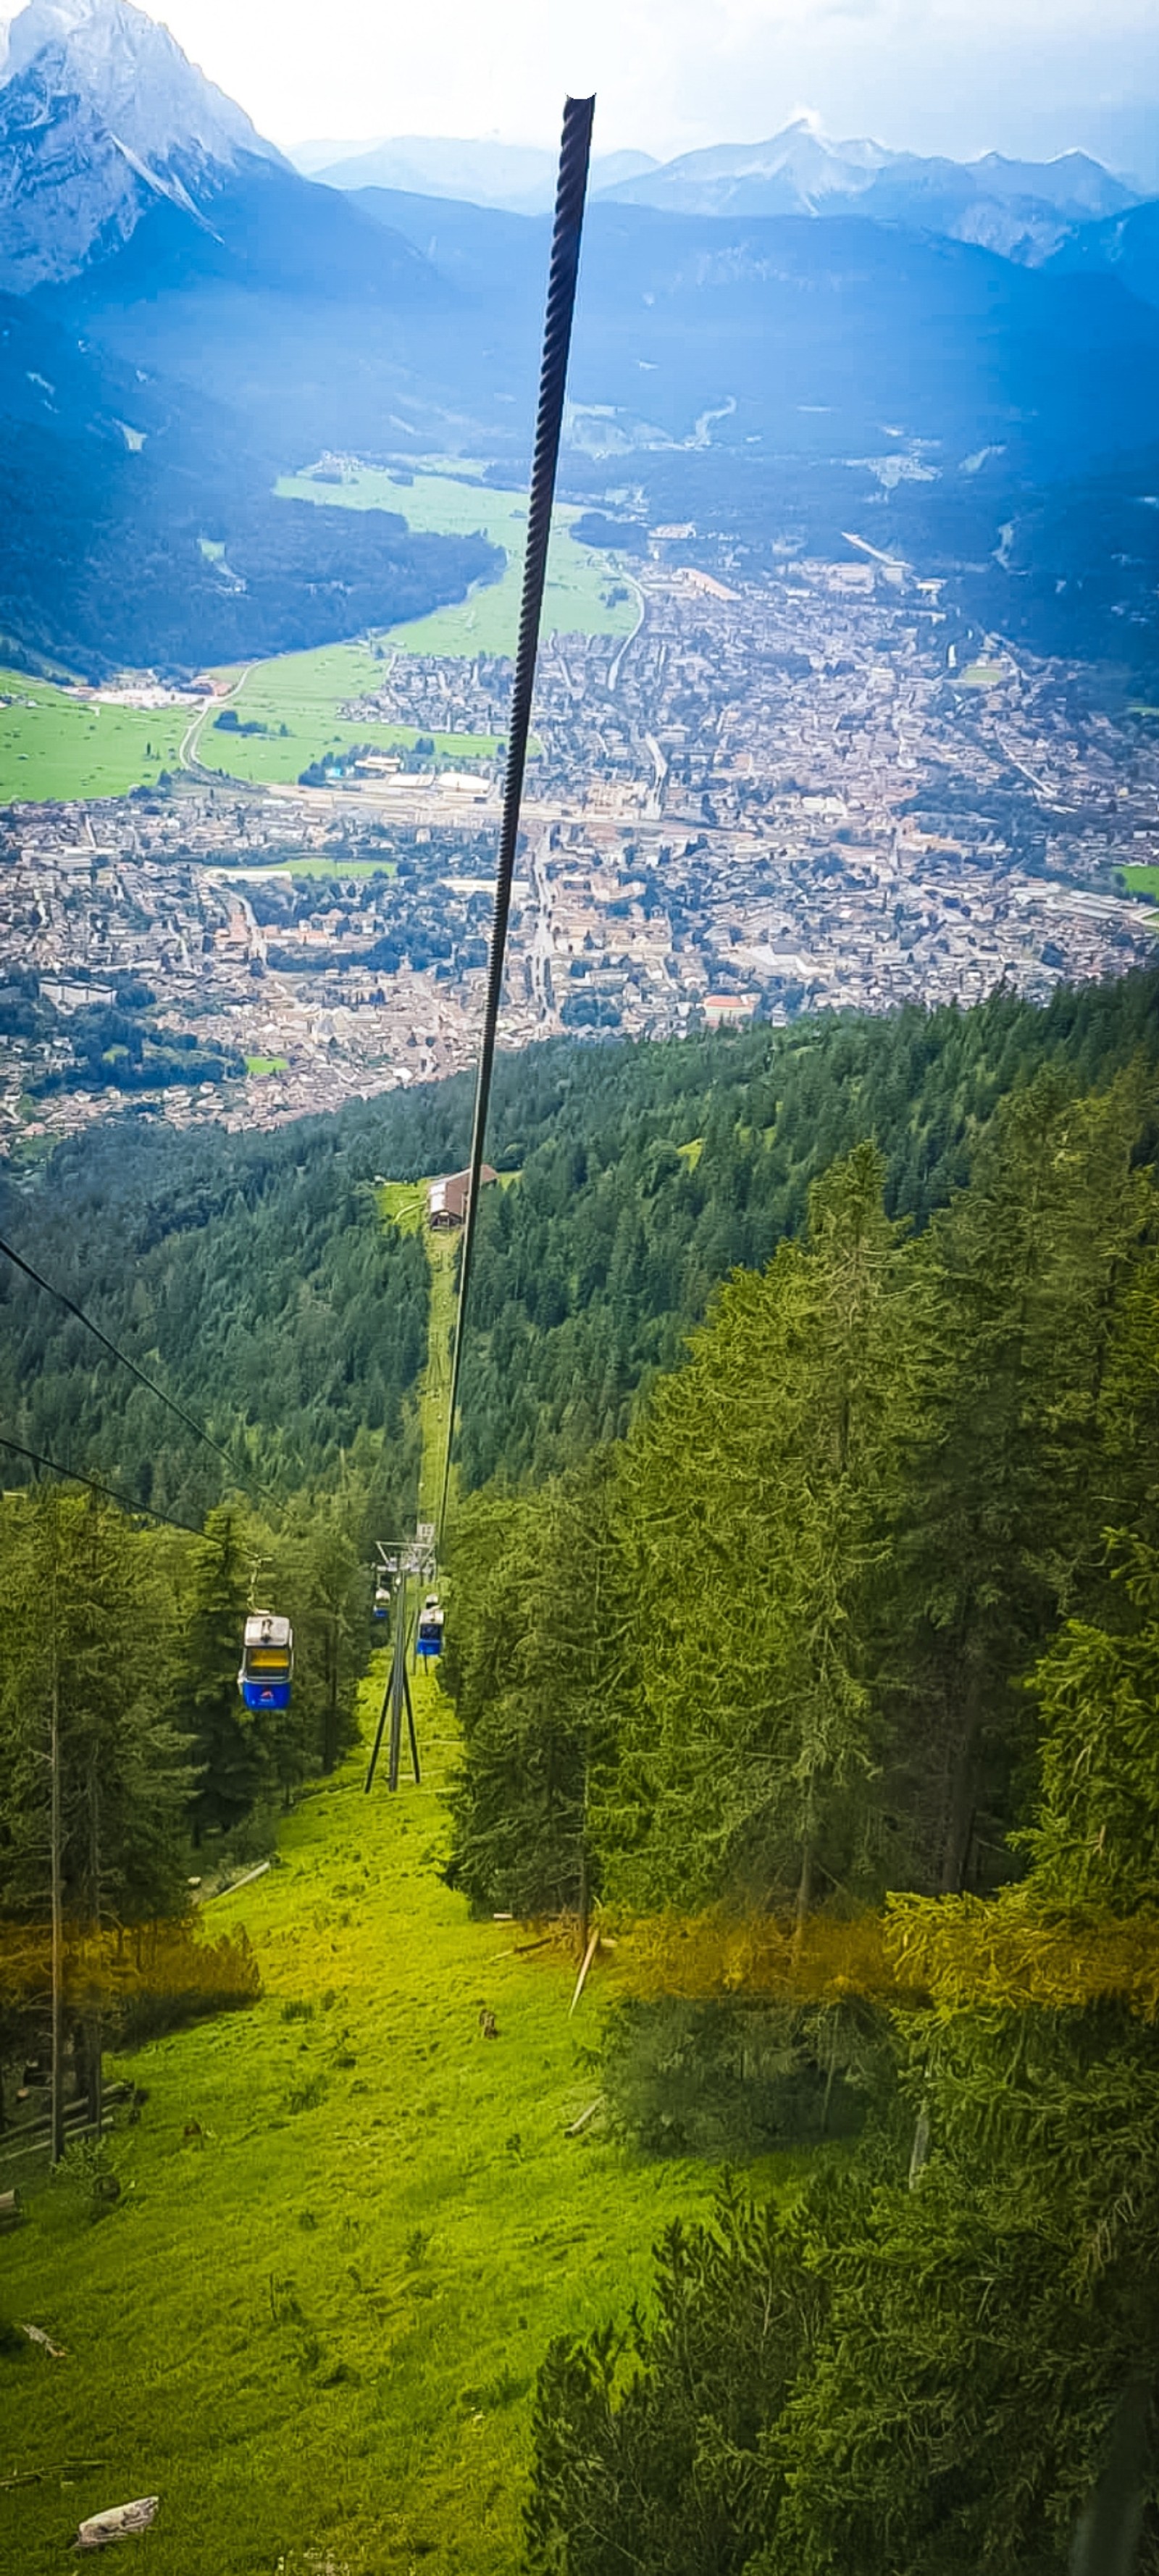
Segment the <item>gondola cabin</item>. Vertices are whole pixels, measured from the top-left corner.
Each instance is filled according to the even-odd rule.
[[[380,1583],[376,1586],[371,1611],[372,1621],[376,1624],[389,1624],[391,1608],[391,1589],[389,1583]]]
[[[445,1616],[436,1595],[432,1593],[426,1597],[419,1615],[415,1645],[416,1656],[426,1659],[437,1658],[442,1654]]]
[[[252,1711],[281,1711],[289,1706],[293,1671],[293,1632],[289,1619],[264,1610],[250,1613],[245,1625],[242,1660],[238,1680],[244,1704]]]

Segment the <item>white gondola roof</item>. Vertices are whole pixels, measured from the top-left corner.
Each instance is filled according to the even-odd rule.
[[[244,1638],[246,1648],[265,1646],[288,1647],[292,1645],[292,1627],[288,1618],[264,1610],[251,1613],[246,1620]]]

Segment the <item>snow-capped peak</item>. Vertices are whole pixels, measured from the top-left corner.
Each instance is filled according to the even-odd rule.
[[[40,67],[51,76],[52,87],[79,91],[87,106],[151,164],[191,147],[228,164],[240,151],[277,159],[282,157],[258,135],[248,116],[189,61],[167,29],[126,0],[33,0],[8,23],[1,81],[6,85]]]
[[[169,32],[128,0],[31,0],[0,35],[0,285],[17,292],[74,274],[102,247],[127,239],[149,202],[160,193],[176,204],[196,206],[245,160],[281,161],[282,156],[259,136],[247,115],[190,62]]]

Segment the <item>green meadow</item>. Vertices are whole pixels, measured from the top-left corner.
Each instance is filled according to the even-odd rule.
[[[1141,863],[1128,865],[1117,872],[1120,882],[1130,893],[1154,897],[1159,901],[1159,865]]]
[[[116,2131],[107,2157],[121,2184],[120,2202],[95,2222],[82,2176],[39,2185],[24,2229],[2,2242],[3,2314],[42,2326],[66,2356],[0,2337],[0,2561],[27,2576],[50,2576],[78,2519],[143,2493],[162,2499],[147,2551],[150,2576],[275,2576],[327,2564],[356,2576],[429,2568],[432,2576],[510,2576],[516,2565],[535,2366],[553,2334],[579,2333],[647,2291],[650,2246],[672,2215],[705,2208],[716,2178],[708,2167],[641,2162],[591,2124],[565,2135],[600,2090],[587,2060],[611,1972],[599,1967],[574,2019],[568,2013],[576,1966],[561,1946],[522,1952],[518,1926],[475,1920],[437,1876],[446,1830],[439,1796],[456,1759],[452,1717],[433,1680],[414,1682],[424,1781],[364,1796],[361,1759],[303,1802],[283,1830],[279,1866],[211,1907],[212,1931],[246,1925],[266,1989],[258,2005],[151,2043],[118,2068],[149,2093],[139,2126]],[[364,1726],[376,1716],[386,1657],[365,1691]],[[498,2037],[482,2036],[481,2008],[494,2013]]]
[[[191,752],[201,766],[254,784],[293,785],[308,766],[350,747],[370,742],[385,753],[410,751],[420,734],[415,727],[342,719],[336,711],[344,704],[381,686],[385,667],[366,643],[348,643],[285,656],[218,675],[233,682],[228,703],[241,724],[258,723],[267,731],[252,735],[220,729],[214,718],[223,711],[219,704],[201,721]],[[439,763],[489,760],[497,749],[495,737],[460,734],[431,735]]]
[[[155,782],[162,771],[179,767],[181,742],[189,721],[188,710],[180,707],[147,711],[101,704],[52,683],[0,669],[0,734],[0,802],[23,800],[34,802],[121,795],[134,785]]]
[[[410,752],[420,734],[413,726],[347,721],[339,708],[382,683],[383,665],[365,640],[291,654],[220,674],[232,683],[229,703],[239,720],[266,728],[252,735],[218,729],[219,702],[191,726],[187,707],[146,712],[100,704],[50,682],[0,670],[0,767],[0,802],[115,796],[181,768],[183,754],[204,768],[255,785],[294,785],[308,766],[369,740],[384,751]],[[465,466],[452,473],[423,473],[401,486],[384,471],[363,468],[340,486],[320,485],[303,476],[281,477],[276,490],[323,506],[398,509],[417,531],[468,533],[479,528],[505,551],[505,566],[498,581],[478,587],[465,601],[398,628],[378,640],[396,650],[462,656],[515,651],[526,522],[526,498],[472,481]],[[628,634],[636,621],[635,597],[614,557],[579,545],[569,531],[578,510],[566,505],[556,510],[544,613],[545,632]],[[437,763],[490,762],[498,749],[495,736],[437,733],[432,736]]]
[[[350,859],[344,856],[312,855],[278,862],[268,873],[288,875],[296,879],[328,880],[332,882],[368,879],[377,875],[394,876],[396,862],[385,856],[371,860]]]
[[[498,581],[475,588],[465,601],[389,631],[392,643],[417,653],[471,657],[478,653],[513,655],[516,642],[527,511],[526,495],[494,489],[473,480],[466,466],[456,475],[416,472],[412,482],[400,484],[385,470],[365,467],[349,474],[341,485],[320,484],[307,475],[281,477],[275,488],[280,495],[332,506],[361,509],[380,508],[401,513],[414,531],[464,535],[480,531],[506,552],[506,565]],[[627,588],[614,556],[578,544],[570,530],[580,511],[573,505],[557,505],[554,515],[543,616],[543,632],[627,635],[636,623],[635,593],[609,602],[612,590]]]

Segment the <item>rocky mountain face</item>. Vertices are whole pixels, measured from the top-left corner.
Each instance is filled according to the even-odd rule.
[[[168,32],[126,0],[32,0],[6,29],[0,79],[0,288],[19,294],[78,275],[92,259],[127,242],[147,209],[166,200],[200,225],[216,190],[245,163],[281,166],[281,155],[258,135],[249,118],[190,63]]]

